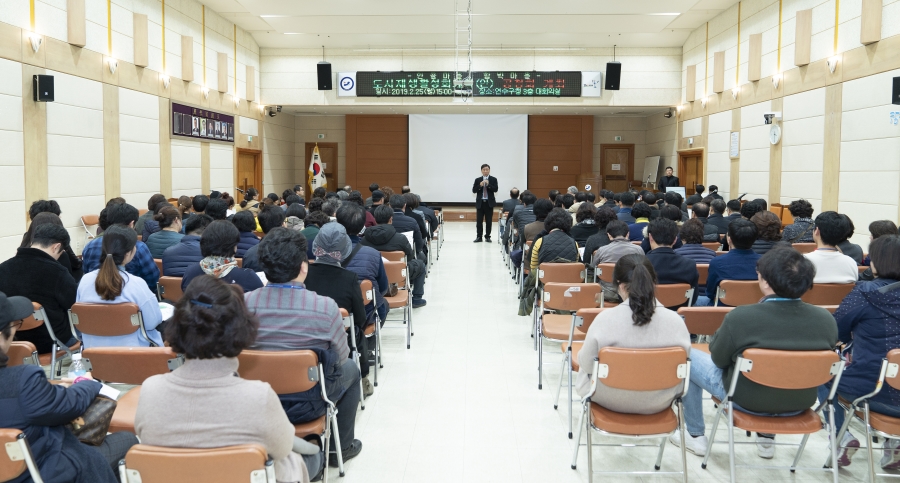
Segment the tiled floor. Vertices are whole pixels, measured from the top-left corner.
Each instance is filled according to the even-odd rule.
[[[577,471],[570,468],[574,442],[567,438],[565,405],[554,411],[553,398],[559,371],[559,346],[547,344],[544,390],[537,390],[537,358],[530,335],[530,318],[517,316],[516,286],[509,276],[496,243],[473,244],[473,223],[447,223],[446,241],[426,283],[427,306],[414,311],[414,333],[411,350],[405,349],[405,330],[399,322],[388,322],[384,335],[384,366],[374,395],[367,400],[366,409],[358,412],[357,436],[364,444],[362,453],[348,464],[344,483],[409,482],[413,483],[468,482],[587,482],[587,463],[584,447],[579,455]],[[594,447],[594,470],[653,471],[656,450],[651,447],[607,450]],[[787,470],[738,468],[737,481],[831,481],[831,473],[799,470],[793,475]],[[727,445],[716,445],[707,470],[700,469],[701,458],[687,454],[690,480],[728,481]],[[759,460],[754,444],[737,448],[739,463],[781,465],[790,464],[795,448],[779,447],[774,461]],[[827,436],[823,433],[812,436],[800,465],[821,468],[827,453]],[[851,466],[840,471],[840,481],[859,481],[865,478],[865,453],[859,452]],[[662,471],[680,470],[680,454],[673,445],[667,445]],[[677,477],[653,476],[633,477],[611,476],[606,481],[678,481]],[[707,434],[711,428],[713,408],[707,407]],[[800,437],[779,437],[778,442],[799,442]],[[751,441],[744,433],[736,430],[736,441]],[[611,441],[595,434],[594,442]]]

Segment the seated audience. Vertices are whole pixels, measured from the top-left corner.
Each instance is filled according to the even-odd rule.
[[[75,302],[78,284],[65,267],[57,261],[65,253],[64,248],[70,241],[69,233],[61,224],[45,223],[36,226],[33,221],[31,228],[30,246],[18,248],[15,256],[0,264],[0,291],[9,297],[22,296],[42,305],[57,339],[68,346],[74,345],[77,341],[71,332],[67,312]],[[53,340],[44,324],[33,329],[19,332],[16,339],[33,343],[41,355],[52,352]],[[35,218],[48,217],[59,218],[51,213],[42,213]]]
[[[117,336],[102,336],[82,334],[83,348],[102,347],[147,347],[151,345],[162,346],[163,342],[157,328],[163,320],[156,296],[148,291],[142,280],[126,272],[125,268],[137,253],[137,241],[135,231],[129,227],[114,224],[106,231],[101,239],[101,264],[99,269],[86,273],[78,285],[76,301],[80,303],[109,304],[134,303],[140,309],[143,322],[149,340],[145,338],[137,326],[132,334]]]
[[[135,416],[135,429],[143,444],[180,448],[213,448],[246,444],[261,444],[274,461],[276,480],[288,482],[310,482],[306,462],[315,474],[324,469],[324,458],[315,446],[296,438],[291,424],[276,393],[265,382],[245,380],[240,377],[237,356],[255,342],[259,323],[255,316],[247,310],[240,292],[219,279],[204,275],[196,278],[176,305],[176,310],[166,329],[166,339],[174,350],[185,357],[184,364],[170,373],[150,377],[142,384],[139,404]],[[302,448],[307,444],[314,447],[305,458],[292,451],[296,444]],[[216,408],[215,411],[196,411],[197,407]]]
[[[226,210],[226,218],[232,216],[236,214],[235,205],[235,200],[229,193],[225,192],[221,195],[221,200],[225,202]]]
[[[51,212],[41,212],[35,214],[31,219],[31,223],[28,229],[23,236],[22,242],[19,248],[27,248],[32,246],[34,231],[40,226],[44,224],[53,224],[59,226],[64,226],[59,216]],[[77,283],[83,275],[83,268],[81,259],[75,255],[74,251],[71,247],[71,241],[63,247],[63,251],[57,260],[68,272]]]
[[[294,220],[289,223],[290,218],[298,219],[295,215],[299,215],[298,210],[302,210],[305,216],[305,209],[298,202],[289,206],[287,211],[283,211],[274,207],[263,207],[256,219],[265,235],[273,229],[279,227],[284,226],[295,231],[301,231],[303,228],[303,222],[300,218],[300,228],[297,228],[297,224]],[[242,261],[242,268],[258,272],[263,271],[258,259],[258,254],[259,243],[249,248],[244,254]]]
[[[183,224],[190,212],[192,205],[192,199],[188,196],[184,195],[179,197],[176,208]]]
[[[126,262],[125,270],[130,274],[144,280],[146,287],[151,293],[155,294],[159,276],[159,270],[146,244],[138,240],[135,246],[136,250],[133,256],[129,258],[130,262]],[[106,206],[107,216],[107,222],[109,227],[116,225],[133,230],[134,224],[139,216],[137,209],[123,202],[111,202]],[[99,270],[104,260],[101,256],[102,252],[103,237],[99,235],[86,244],[82,253],[83,268],[85,273]]]
[[[294,189],[294,194],[300,198],[299,203],[304,205],[306,204],[305,195],[305,189],[303,185],[298,184],[294,186],[293,191]]]
[[[284,212],[285,217],[284,224],[285,227],[296,231],[302,231],[305,227],[305,219],[307,215],[307,212],[303,204],[295,203],[289,206]],[[258,216],[256,221],[261,224]]]
[[[373,214],[367,210],[365,210],[365,205],[360,192],[353,190],[347,200],[363,208],[365,219],[364,227],[367,228],[377,225]],[[420,209],[427,218],[430,211],[430,216],[435,216],[433,211],[423,205],[420,205]],[[431,224],[432,231],[437,228],[437,221],[436,218]]]
[[[0,427],[20,429],[25,435],[37,470],[45,482],[102,483],[118,483],[118,463],[132,446],[138,442],[134,434],[126,432],[108,433],[98,447],[81,443],[67,426],[70,421],[84,414],[100,392],[102,384],[87,377],[79,378],[66,385],[49,383],[43,369],[39,366],[24,364],[9,367],[9,349],[23,318],[32,314],[32,302],[24,297],[0,294]],[[26,468],[22,476],[8,480],[16,483],[32,481]]]
[[[200,262],[203,258],[200,247],[200,240],[203,232],[213,220],[207,214],[195,214],[190,217],[184,225],[185,234],[178,243],[169,247],[162,253],[163,276],[183,277],[188,268]]]
[[[685,201],[686,204],[692,206],[700,203],[703,198],[703,194],[705,190],[705,186],[701,184],[697,184],[695,187],[695,193],[688,197]]]
[[[709,187],[709,191],[708,196],[718,200],[723,200],[723,198],[718,192],[718,187],[715,185],[710,185]]]
[[[692,218],[698,219],[704,227],[702,241],[705,242],[716,242],[720,241],[719,227],[709,222],[710,207],[705,203],[698,201],[692,205]]]
[[[161,259],[165,251],[170,247],[179,243],[183,236],[182,231],[182,221],[179,210],[169,204],[160,209],[153,219],[159,225],[160,230],[150,235],[145,242],[150,252],[154,259]]]
[[[155,233],[161,230],[160,224],[155,220],[155,216],[160,213],[161,210],[166,207],[172,207],[172,205],[166,201],[164,201],[157,204],[153,209],[148,212],[152,213],[151,217],[145,221],[141,231],[142,236],[141,240],[145,243],[153,233]]]
[[[578,354],[579,371],[576,382],[576,390],[580,397],[587,396],[591,383],[593,362],[602,347],[615,347],[639,349],[681,347],[691,356],[691,339],[683,321],[678,314],[661,306],[655,295],[656,274],[653,266],[644,255],[632,254],[623,257],[617,261],[613,273],[613,282],[620,296],[625,302],[598,314],[588,330],[582,348]],[[634,414],[655,414],[671,406],[674,399],[682,394],[684,389],[681,384],[673,388],[649,392],[616,389],[605,386],[600,380],[591,398],[593,402],[613,411]]]
[[[643,255],[644,253],[640,246],[633,244],[628,238],[629,229],[627,224],[620,220],[612,220],[607,224],[606,231],[609,243],[598,248],[593,254],[591,260],[591,266],[596,267],[601,263],[615,263],[624,256],[631,254],[638,254]],[[614,302],[619,301],[618,289],[615,285],[604,281],[600,281],[604,294],[605,300]]]
[[[572,227],[571,232],[572,237],[580,247],[583,247],[589,237],[598,233],[598,226],[595,224],[594,217],[596,210],[592,203],[583,202],[575,213],[576,224]]]
[[[312,253],[312,243],[317,235],[322,226],[332,221],[321,209],[321,203],[318,203],[320,209],[316,210],[310,210],[304,220],[304,228],[300,232],[307,240],[309,244],[308,249],[308,258],[311,260],[316,259]],[[317,199],[313,199],[310,203],[310,207],[314,205]]]
[[[693,260],[677,254],[672,247],[678,234],[678,227],[675,221],[663,218],[651,221],[648,227],[648,238],[652,249],[646,256],[654,268],[658,284],[671,284],[686,283],[694,289],[693,301],[698,297],[697,288],[699,276],[696,264]]]
[[[238,213],[244,210],[248,210],[255,216],[260,210],[262,206],[258,200],[259,198],[259,191],[255,188],[248,188],[244,193],[244,200],[235,208]]]
[[[749,220],[757,213],[764,211],[761,206],[760,206],[754,202],[747,202],[742,205],[740,210],[740,214],[742,218]]]
[[[716,252],[702,245],[705,227],[699,219],[694,218],[684,223],[681,228],[680,233],[680,237],[683,243],[682,247],[674,249],[675,253],[692,260],[697,264],[708,264],[712,259],[716,258]]]
[[[675,205],[665,204],[659,211],[660,213],[659,218],[666,219],[676,222],[677,227],[682,224],[682,216],[683,212]],[[645,227],[641,234],[643,238],[640,246],[645,254],[649,253],[651,249],[650,241],[646,236],[647,228]],[[676,232],[676,237],[672,248],[675,249],[682,247],[682,241]]]
[[[849,241],[849,238],[853,236],[855,232],[855,227],[851,219],[847,215],[841,214],[842,217],[847,230],[843,239],[835,245],[843,254],[851,258],[856,262],[858,266],[863,264],[863,252],[860,246]]]
[[[810,243],[814,242],[813,233],[815,226],[812,219],[813,209],[812,205],[804,199],[794,201],[789,204],[788,209],[793,218],[793,223],[784,227],[782,235],[782,240],[791,243]]]
[[[882,236],[889,235],[898,235],[898,229],[896,224],[889,220],[877,220],[869,224],[870,238],[870,248],[872,242]],[[870,264],[870,256],[867,255],[864,259],[862,265],[869,267],[862,273],[860,275],[859,279],[869,281],[873,280],[874,278]]]
[[[372,195],[364,200],[365,208],[369,208],[373,206],[374,202],[374,193],[379,190],[379,185],[376,183],[371,183],[368,188],[371,194]],[[383,199],[383,193],[382,196]]]
[[[205,210],[207,205],[210,199],[205,195],[200,194],[193,197],[192,200],[192,212],[190,216],[195,216],[201,214],[205,214]],[[188,222],[190,217],[184,217],[182,220],[183,226],[186,226]]]
[[[643,202],[638,202],[633,205],[631,215],[635,218],[635,222],[629,224],[629,239],[632,241],[642,241],[644,237],[643,229],[648,226],[651,213],[650,206]]]
[[[507,223],[511,218],[516,207],[521,203],[519,199],[520,193],[518,189],[514,187],[509,191],[510,198],[502,202],[500,225],[502,239]],[[502,214],[507,212],[508,216],[507,220],[502,219]]]
[[[420,219],[414,215],[410,216],[412,213],[407,214],[407,198],[403,195],[393,195],[388,201],[394,212],[393,219],[393,224],[396,230],[401,233],[410,233],[418,258],[423,260],[427,260],[424,255],[425,251],[424,241],[419,224]]]
[[[342,447],[342,455],[345,462],[357,456],[362,448],[362,443],[354,437],[357,406],[360,400],[360,373],[354,361],[348,358],[349,348],[338,306],[334,300],[306,289],[304,284],[310,267],[306,255],[306,241],[302,234],[285,228],[275,228],[268,233],[260,243],[258,255],[269,285],[244,295],[248,310],[259,319],[259,329],[254,349],[271,350],[316,350],[326,370],[326,387],[329,399],[337,406],[338,432]],[[281,396],[281,402],[292,424],[297,424],[315,420],[325,414],[324,404],[311,407],[304,399]],[[330,466],[337,466],[335,438],[331,438]]]
[[[321,210],[325,215],[329,217],[329,221],[335,221],[335,214],[337,209],[341,204],[342,202],[338,196],[334,196],[330,198],[327,198],[322,204]],[[402,197],[404,195],[399,195]]]
[[[817,246],[816,250],[804,255],[816,266],[815,283],[819,284],[828,283],[856,283],[859,275],[857,263],[851,258],[841,253],[836,246],[841,240],[845,239],[848,228],[846,218],[834,211],[826,211],[818,215],[815,220],[815,228],[813,232],[813,238]]]
[[[662,196],[664,197],[665,205],[670,205],[675,207],[679,209],[682,213],[682,219],[679,221],[687,221],[688,219],[687,207],[684,202],[684,198],[678,193],[674,191],[668,191]]]
[[[324,226],[314,242],[315,263],[310,264],[305,282],[307,290],[332,299],[337,303],[339,308],[345,309],[353,318],[356,329],[357,351],[363,355],[368,354],[367,341],[362,332],[368,324],[365,307],[359,285],[358,275],[344,266],[353,251],[353,246],[342,224],[335,222]],[[372,395],[372,387],[368,380],[364,380],[364,396]],[[368,373],[368,364],[363,364],[361,376],[365,379]],[[360,256],[357,251],[351,262]],[[376,255],[380,263],[380,255]]]
[[[395,251],[402,251],[406,256],[409,279],[412,285],[413,305],[416,306],[417,302],[423,305],[427,302],[423,299],[426,270],[426,264],[421,260],[417,259],[415,252],[407,237],[397,232],[392,223],[394,214],[393,210],[387,205],[375,206],[374,215],[379,225],[365,230],[364,236],[360,241],[361,245],[370,247],[380,252]]]
[[[538,199],[533,204],[534,221],[525,225],[523,231],[520,233],[524,233],[524,241],[533,241],[536,236],[544,230],[544,224],[547,216],[553,208],[552,204],[549,200],[543,199]]]
[[[728,234],[728,226],[732,220],[724,218],[724,214],[726,210],[726,203],[721,199],[716,199],[710,203],[710,207],[711,211],[709,217],[708,215],[707,223],[716,227],[720,236]]]
[[[545,218],[545,235],[536,238],[532,247],[530,255],[530,270],[535,271],[541,263],[572,262],[578,261],[578,246],[570,235],[572,218],[565,209],[555,208]]]
[[[238,229],[230,222],[223,220],[216,220],[209,224],[202,234],[200,240],[200,247],[203,258],[198,264],[188,267],[182,279],[182,291],[187,288],[192,279],[205,273],[224,280],[225,282],[239,285],[245,293],[263,286],[262,282],[253,270],[238,267],[237,260],[235,256],[240,235]]]
[[[761,208],[761,211],[768,211],[767,209],[768,205],[766,201],[762,198],[759,198],[752,200],[752,204],[753,203],[757,205]]]
[[[657,205],[657,197],[649,191],[641,196],[641,200],[649,206],[651,210],[651,215],[648,217],[651,221],[660,217],[660,206],[662,205]]]
[[[388,310],[388,305],[383,296],[389,289],[389,282],[384,267],[381,255],[378,250],[360,243],[361,239],[359,233],[363,231],[367,212],[360,204],[348,203],[339,208],[337,214],[337,220],[346,230],[352,245],[352,249],[350,257],[342,262],[342,266],[357,274],[359,281],[368,280],[372,283],[374,299],[372,304],[365,305],[367,322],[374,322],[373,313],[377,310],[379,320],[384,321]]]
[[[900,285],[900,238],[896,235],[885,235],[876,239],[869,247],[874,280],[858,283],[834,313],[839,341],[851,346],[848,363],[841,377],[837,392],[844,400],[851,401],[875,391],[883,360],[890,349],[900,347],[900,325],[894,323],[900,316],[900,307],[897,303],[897,290]],[[868,400],[871,411],[900,419],[900,391],[885,383],[878,394]],[[880,466],[886,469],[900,469],[900,440],[887,438]],[[848,430],[842,441],[838,462],[840,466],[848,466],[853,453],[860,447],[860,442]],[[836,432],[844,425],[845,412],[839,409],[835,418]],[[819,388],[819,399],[824,402],[831,387],[831,382]]]
[[[758,234],[757,239],[751,248],[756,254],[763,255],[766,253],[782,240],[781,232],[781,221],[779,217],[773,213],[768,211],[757,211],[750,219],[757,227]]]
[[[514,249],[522,249],[525,242],[525,226],[531,224],[538,218],[534,212],[535,204],[537,200],[536,196],[529,190],[525,190],[521,195],[522,205],[518,206],[512,215],[512,227],[518,235],[515,239]],[[508,241],[512,235],[513,230],[505,230],[502,240],[504,247],[508,246]]]
[[[416,197],[416,201],[417,205],[413,211],[423,217],[428,223],[428,228],[432,231],[428,234],[428,238],[432,238],[439,225],[439,221],[434,210],[422,203],[419,194],[411,194]],[[365,226],[371,226],[370,224]]]
[[[236,258],[243,258],[246,251],[258,244],[260,240],[254,232],[257,228],[256,217],[248,211],[243,211],[234,215],[231,221],[240,233],[240,237],[237,246]]]
[[[157,206],[161,203],[167,203],[167,198],[163,195],[158,193],[151,196],[148,201],[148,209],[144,214],[140,215],[135,225],[135,231],[138,233],[142,233],[146,221],[152,220],[155,215]]]
[[[753,280],[757,279],[756,264],[760,256],[751,249],[757,237],[757,228],[751,221],[738,218],[729,225],[726,240],[731,249],[727,254],[715,257],[709,263],[705,297],[699,297],[695,305],[700,306],[711,305],[711,301],[715,298],[719,284],[723,280]]]
[[[689,435],[685,435],[686,450],[700,456],[705,455],[708,447],[704,421],[702,395],[704,390],[724,402],[733,375],[736,358],[749,348],[796,351],[832,350],[837,340],[837,328],[828,310],[801,302],[800,297],[812,287],[816,268],[799,253],[786,247],[776,247],[760,258],[756,264],[760,289],[765,296],[761,303],[736,307],[726,316],[722,325],[712,337],[709,347],[710,354],[697,350],[691,350],[690,388],[684,400],[685,421]],[[793,390],[778,389],[760,385],[742,376],[738,381],[734,395],[735,409],[753,414],[786,416],[796,415],[810,408],[816,401],[816,388]],[[758,433],[756,441],[758,455],[763,458],[774,458],[774,435]],[[730,226],[738,225],[738,234],[752,222],[740,219]],[[669,438],[674,445],[680,446],[680,436],[677,431]],[[719,425],[727,432],[727,425]],[[735,237],[730,227],[730,236]]]
[[[598,232],[587,239],[585,243],[585,247],[582,260],[586,265],[591,265],[591,261],[593,254],[597,249],[610,243],[610,239],[607,233],[607,227],[609,222],[617,220],[616,210],[604,204],[595,211],[594,218],[595,225],[598,229]]]
[[[216,198],[214,199],[210,199],[206,207],[205,213],[215,221],[220,220],[226,220],[228,215],[228,204],[223,198]],[[258,211],[249,210],[256,215]]]
[[[620,208],[617,215],[619,220],[624,222],[627,224],[631,224],[636,222],[635,218],[632,214],[632,209],[635,203],[635,196],[630,192],[624,192],[619,195]]]

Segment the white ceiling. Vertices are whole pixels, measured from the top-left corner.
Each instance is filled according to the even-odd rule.
[[[583,107],[547,106],[515,106],[493,105],[479,105],[477,103],[470,105],[413,105],[335,106],[283,106],[282,114],[295,115],[335,115],[358,114],[516,114],[543,115],[587,115],[629,117],[645,117],[650,115],[661,114],[669,110],[669,107],[653,106],[632,107],[610,106]]]
[[[598,0],[473,0],[473,42],[475,47],[610,47],[614,45],[625,47],[681,47],[690,32],[732,5],[738,0],[636,0],[620,1]],[[449,0],[200,0],[206,5],[253,35],[262,48],[348,48],[353,49],[454,47],[455,3]]]

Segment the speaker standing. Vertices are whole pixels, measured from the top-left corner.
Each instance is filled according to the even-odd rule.
[[[481,167],[482,176],[475,179],[472,190],[476,197],[477,223],[477,236],[474,242],[482,242],[482,236],[484,233],[484,241],[491,242],[491,236],[493,209],[495,205],[495,194],[498,190],[498,183],[496,178],[490,175],[490,166],[484,163]],[[483,231],[482,221],[486,222],[486,230]]]

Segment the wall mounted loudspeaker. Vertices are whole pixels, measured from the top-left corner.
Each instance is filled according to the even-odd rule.
[[[317,64],[318,82],[318,90],[333,90],[332,77],[331,64],[327,62],[322,61]]]
[[[36,102],[54,102],[54,78],[50,75],[33,75],[33,100]]]
[[[892,100],[892,104],[900,105],[900,77],[894,77],[893,79]]]
[[[607,90],[620,90],[621,62],[608,62],[606,65],[605,88]]]

